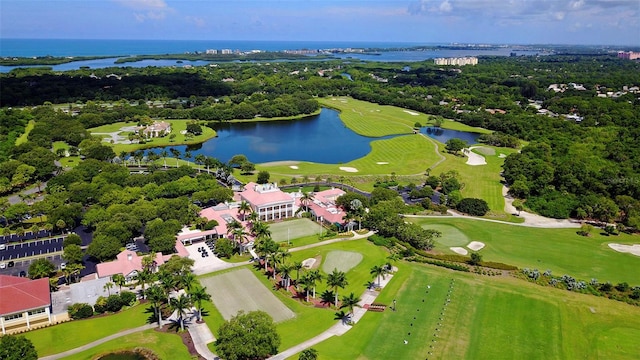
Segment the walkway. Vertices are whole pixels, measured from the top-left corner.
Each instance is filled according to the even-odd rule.
[[[273,356],[268,360],[284,360],[333,336],[341,336],[353,327],[353,325],[349,325],[343,321],[340,321],[320,334],[310,339],[288,349]],[[374,302],[379,293],[379,291],[367,289],[361,297],[361,301],[358,303],[360,307],[355,308],[351,320],[353,324],[357,323],[364,315],[368,311],[363,307],[367,304],[370,304]],[[394,276],[390,274],[380,281],[380,287],[384,288]],[[397,272],[397,267],[393,269]]]
[[[193,322],[188,326],[188,330],[190,334],[194,344],[195,348],[199,355],[203,357],[208,360],[221,360],[218,356],[211,352],[207,345],[208,344],[216,340],[213,334],[205,322],[201,323]]]
[[[38,358],[41,360],[48,360],[61,359],[84,351],[109,341],[115,339],[134,333],[143,331],[155,328],[158,324],[148,324],[135,328],[126,330],[113,334],[90,343],[67,351],[60,353]]]

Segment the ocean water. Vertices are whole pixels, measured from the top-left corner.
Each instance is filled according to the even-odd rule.
[[[76,39],[4,39],[0,38],[0,57],[68,56],[114,56],[175,54],[198,51],[203,52],[207,49],[227,49],[245,51],[253,50],[274,51],[301,49],[323,49],[352,47],[357,48],[383,48],[406,47],[437,44],[390,42],[356,42],[334,41],[241,41],[201,40],[98,40]]]

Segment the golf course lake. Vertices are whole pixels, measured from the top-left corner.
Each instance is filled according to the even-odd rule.
[[[466,141],[468,145],[476,144],[480,135],[482,134],[477,133],[467,132],[455,130],[444,129],[437,127],[425,127],[421,129],[421,132],[434,139],[442,143],[446,143],[449,139],[456,138]]]
[[[262,163],[276,161],[290,160],[337,164],[345,163],[364,156],[371,151],[371,141],[401,136],[415,136],[413,135],[393,135],[375,138],[362,136],[347,128],[339,117],[339,111],[323,108],[320,114],[297,120],[233,123],[222,123],[215,129],[218,136],[201,144],[186,146],[172,146],[183,154],[187,151],[191,152],[191,159],[198,154],[214,157],[225,162],[235,155],[244,154],[252,163]],[[425,134],[443,143],[451,137],[458,137],[470,143],[475,143],[479,134],[439,129],[434,132]],[[154,148],[147,151],[159,154],[163,148]],[[431,146],[426,151],[434,151]]]

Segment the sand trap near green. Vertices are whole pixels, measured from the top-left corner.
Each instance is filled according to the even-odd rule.
[[[468,237],[461,231],[455,227],[447,225],[436,224],[432,225],[428,224],[423,226],[423,228],[428,229],[436,230],[441,232],[442,236],[435,239],[437,243],[441,244],[447,247],[462,247],[467,245],[470,241]]]
[[[246,312],[257,310],[261,310],[266,312],[272,317],[275,322],[280,322],[294,317],[296,315],[286,306],[268,289],[262,284],[250,270],[246,269],[241,269],[214,276],[201,279],[202,285],[206,287],[212,298],[212,301],[225,320],[228,320],[242,310]]]
[[[328,253],[322,265],[322,270],[326,273],[331,273],[335,268],[339,271],[345,272],[345,273],[357,265],[361,262],[363,258],[362,254],[357,252],[344,251],[340,251],[332,251]]]
[[[276,242],[283,242],[320,233],[320,225],[309,219],[301,219],[291,220],[270,224],[268,225],[272,235],[272,239]]]

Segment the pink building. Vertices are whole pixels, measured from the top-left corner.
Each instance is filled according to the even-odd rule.
[[[622,51],[619,51],[617,57],[618,55],[618,58],[629,60],[633,60],[640,59],[640,52],[634,52],[630,51],[626,52]]]
[[[345,225],[345,219],[344,221],[345,212],[335,204],[337,198],[345,194],[343,190],[335,188],[330,189],[314,193],[313,198],[313,202],[309,204],[310,209],[313,219],[321,219],[321,221],[330,225],[335,224],[341,227]],[[297,201],[300,206],[302,206],[298,197]]]
[[[52,324],[51,305],[51,299],[49,283],[49,278],[45,278],[33,280],[26,278],[4,275],[0,275],[0,326],[2,331],[2,335],[20,331],[29,330],[35,326],[48,325]]]
[[[142,260],[143,256],[138,255],[135,251],[125,250],[118,254],[116,260],[97,264],[96,269],[98,278],[110,277],[116,274],[123,274],[128,282],[133,281],[140,271],[141,273],[143,269]],[[157,267],[163,264],[175,255],[182,257],[188,256],[189,254],[181,241],[176,241],[176,254],[164,255],[159,252],[155,254],[154,259],[155,265],[154,272],[157,271]]]
[[[241,201],[243,200],[249,203],[253,211],[258,214],[258,219],[262,221],[269,221],[293,217],[296,211],[295,202],[293,196],[280,190],[276,184],[258,184],[251,182],[245,185],[244,190],[236,194],[237,199]]]

